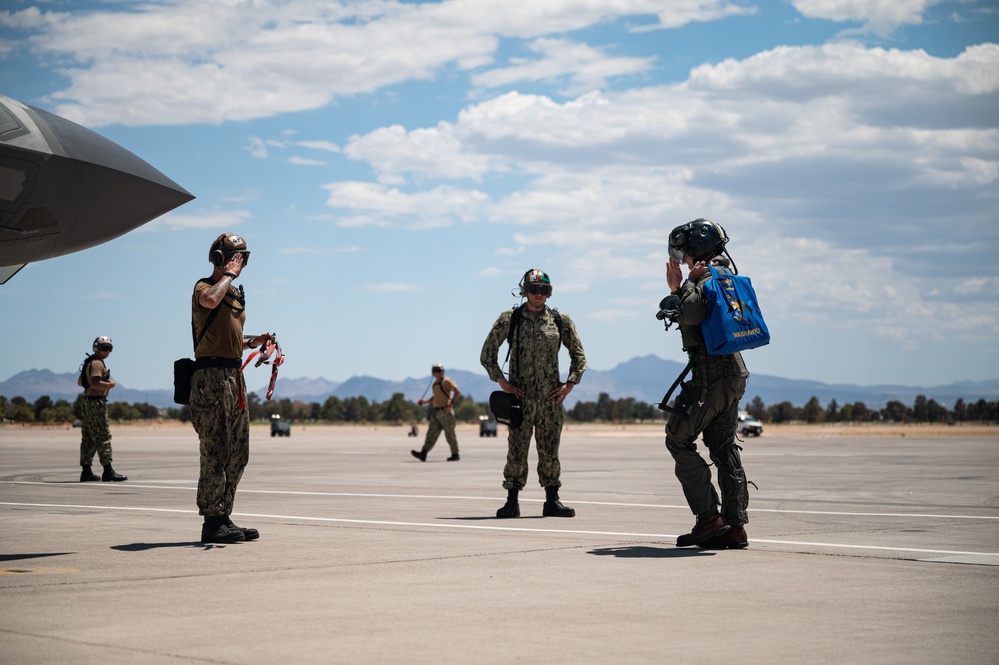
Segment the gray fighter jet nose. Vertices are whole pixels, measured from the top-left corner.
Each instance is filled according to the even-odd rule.
[[[191,200],[194,196],[143,160],[119,145],[69,120],[0,95],[0,266],[17,266],[82,250],[115,238]]]

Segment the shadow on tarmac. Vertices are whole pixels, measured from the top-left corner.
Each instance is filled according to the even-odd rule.
[[[78,554],[75,552],[55,552],[53,553],[38,553],[16,554],[0,554],[0,562],[28,559],[57,556],[63,556],[73,554]]]
[[[714,556],[714,552],[706,552],[702,550],[692,550],[672,547],[668,548],[662,548],[643,546],[630,546],[628,547],[613,547],[590,550],[588,554],[603,556],[612,556],[620,558],[674,558]]]
[[[138,552],[156,549],[167,548],[194,548],[208,550],[216,548],[224,548],[224,545],[208,544],[197,541],[189,542],[163,543],[136,543],[124,545],[113,546],[109,549],[128,552]]]
[[[540,515],[529,515],[516,518],[499,518],[492,515],[488,515],[484,516],[477,516],[455,517],[437,518],[435,519],[448,520],[477,521],[501,521],[513,524],[515,520],[536,519],[544,519],[544,517]]]

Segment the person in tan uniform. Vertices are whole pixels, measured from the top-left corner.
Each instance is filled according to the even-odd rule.
[[[111,337],[101,336],[94,340],[92,354],[84,361],[77,384],[85,389],[82,398],[80,462],[82,469],[80,482],[102,481],[107,482],[118,482],[127,480],[126,476],[117,473],[112,467],[112,452],[107,401],[108,394],[116,385],[106,365],[106,361],[113,349]],[[92,463],[95,452],[104,468],[102,476],[98,476],[92,472]]]
[[[196,367],[191,380],[190,404],[192,423],[200,438],[200,471],[197,495],[198,512],[204,517],[201,540],[207,543],[228,543],[258,539],[257,529],[237,527],[230,519],[235,493],[249,457],[249,420],[246,408],[246,387],[241,371],[242,351],[260,346],[265,336],[244,337],[245,303],[242,287],[238,289],[232,284],[247,264],[250,254],[244,239],[235,234],[223,233],[215,240],[210,249],[209,258],[214,267],[211,277],[200,279],[195,285],[192,297],[192,333],[195,344]]]
[[[460,461],[458,443],[455,431],[455,420],[453,412],[453,404],[460,394],[459,390],[453,380],[444,376],[444,366],[438,363],[432,366],[432,373],[434,380],[431,399],[419,399],[418,405],[431,404],[431,412],[429,420],[429,426],[424,445],[420,451],[411,450],[411,454],[421,461],[426,461],[427,454],[434,446],[443,430],[452,455],[446,461]]]

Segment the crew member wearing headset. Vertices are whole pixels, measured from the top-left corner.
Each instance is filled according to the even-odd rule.
[[[749,546],[745,526],[748,521],[748,485],[735,435],[738,425],[738,405],[745,391],[749,373],[740,353],[708,356],[701,325],[708,313],[708,304],[703,292],[706,283],[713,278],[708,265],[714,263],[722,274],[728,274],[728,261],[721,256],[729,239],[722,226],[704,217],[674,228],[669,237],[666,279],[671,292],[682,300],[677,320],[684,351],[689,355],[693,377],[677,399],[688,410],[686,418],[673,412],[667,421],[665,444],[675,463],[675,472],[696,521],[691,532],[678,536],[677,547],[696,546],[714,549],[743,549]],[[697,451],[695,441],[700,436],[716,469],[720,496],[713,486],[710,466]],[[688,268],[688,278],[683,280],[681,264]]]
[[[561,466],[558,453],[564,417],[563,401],[579,382],[586,367],[585,354],[574,324],[568,315],[547,307],[546,302],[553,292],[550,277],[541,270],[533,269],[526,272],[519,285],[520,295],[527,300],[525,304],[500,314],[488,334],[481,351],[480,361],[491,379],[497,382],[503,391],[514,395],[522,401],[524,418],[519,426],[509,428],[507,461],[505,466],[503,487],[508,491],[507,501],[497,512],[498,519],[520,517],[519,494],[526,484],[528,473],[528,455],[532,433],[536,441],[539,481],[546,493],[542,516],[575,517],[575,509],[562,505],[559,496]],[[571,362],[567,379],[564,383],[560,379],[558,356],[561,344],[568,349]],[[509,381],[498,364],[498,351],[503,342],[509,340],[510,349]]]
[[[238,290],[233,284],[247,264],[250,256],[245,240],[237,234],[222,233],[211,245],[208,257],[214,268],[211,277],[198,280],[194,287],[192,299],[192,332],[194,336],[196,365],[191,382],[190,406],[192,423],[200,438],[200,472],[197,494],[198,511],[204,518],[201,540],[206,543],[228,543],[258,539],[257,529],[237,527],[231,520],[235,494],[249,456],[249,419],[246,407],[246,388],[241,371],[241,359],[243,351],[260,346],[266,340],[264,336],[244,337],[245,301],[241,286]]]
[[[111,337],[101,336],[94,340],[92,347],[93,353],[84,361],[77,384],[85,389],[81,401],[81,430],[80,463],[82,467],[80,482],[102,481],[107,482],[118,482],[127,480],[126,476],[117,473],[112,467],[112,452],[107,399],[109,393],[116,385],[106,365],[106,361],[113,349]],[[92,472],[92,463],[95,452],[104,468],[100,477]]]
[[[431,399],[421,399],[416,403],[421,406],[427,403],[431,403],[431,409],[428,431],[421,451],[411,450],[411,454],[418,459],[425,462],[428,453],[434,446],[443,430],[452,455],[446,459],[450,462],[460,460],[458,443],[455,431],[455,419],[453,411],[454,401],[460,396],[460,391],[453,380],[444,376],[444,366],[438,362],[432,366],[432,374],[434,381],[431,387],[432,393]]]

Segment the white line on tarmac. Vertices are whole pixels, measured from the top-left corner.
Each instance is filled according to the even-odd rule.
[[[484,501],[496,502],[503,498],[492,497],[424,494],[420,495],[372,493],[322,492],[268,490],[238,489],[239,494],[249,493],[272,495],[371,498],[385,498]],[[760,513],[874,517],[911,518],[965,519],[972,520],[999,520],[999,516],[961,515],[951,514],[852,512],[749,508],[750,513]],[[678,509],[689,510],[689,506],[681,505],[589,501],[573,499],[572,504],[640,508]],[[158,489],[171,490],[196,491],[196,487],[181,487],[169,485],[142,485],[129,483],[126,488]],[[0,484],[11,484],[52,486],[53,483],[37,481],[0,481]],[[68,486],[82,488],[105,488],[109,485],[93,483],[64,483]],[[520,497],[521,502],[542,502],[545,500]],[[184,481],[192,483],[197,481]]]
[[[675,534],[637,533],[563,529],[552,529],[500,526],[455,524],[445,522],[429,523],[302,516],[248,513],[232,513],[237,517],[244,517],[283,520],[292,520],[365,525],[460,529],[492,531],[521,532],[639,538],[666,539],[672,540],[679,537]],[[753,542],[785,546],[789,545],[836,549],[871,550],[885,552],[927,554],[941,554],[949,556],[999,557],[999,552],[994,553],[880,546],[762,539],[754,538]],[[197,514],[194,510],[67,504],[44,504],[9,502],[0,502],[0,505],[21,507],[52,508],[79,510],[99,510],[188,514]]]

